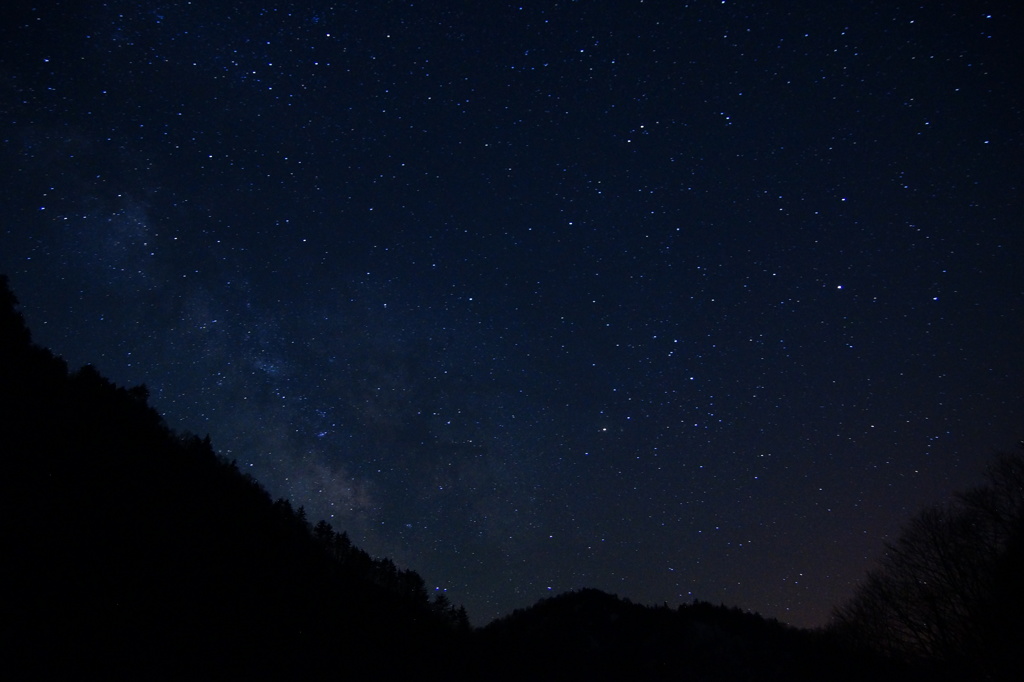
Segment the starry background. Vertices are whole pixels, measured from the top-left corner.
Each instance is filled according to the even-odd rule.
[[[5,3],[0,20],[0,271],[9,274],[37,342],[126,386],[145,382],[172,428],[210,435],[216,448],[272,491],[333,524],[370,552],[416,570],[481,624],[555,592],[591,585],[644,603],[725,602],[804,627],[823,624],[913,512],[977,481],[989,457],[1021,439],[1024,374],[1021,25],[1012,2],[501,2],[79,3]]]

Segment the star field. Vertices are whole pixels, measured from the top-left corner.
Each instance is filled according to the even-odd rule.
[[[0,20],[0,174],[0,271],[9,274],[37,342],[126,386],[145,382],[171,427],[203,434],[271,491],[349,534],[357,545],[416,570],[481,624],[552,593],[591,585],[644,603],[725,602],[801,626],[822,625],[911,513],[977,481],[992,453],[1020,441],[1024,382],[1019,14],[1010,3],[945,3],[575,2],[457,4],[402,2],[240,4],[112,1],[96,7],[14,3]]]

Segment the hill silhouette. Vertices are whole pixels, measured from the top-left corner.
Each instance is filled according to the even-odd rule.
[[[476,654],[488,662],[489,679],[502,680],[616,680],[631,679],[654,680],[853,680],[910,679],[908,670],[873,656],[854,656],[828,634],[794,628],[736,608],[696,601],[676,608],[644,606],[596,589],[583,589],[547,599],[497,620],[476,632]]]
[[[369,555],[323,521],[314,524],[284,499],[275,501],[259,483],[216,454],[208,438],[174,432],[148,403],[146,387],[118,388],[89,365],[71,372],[64,361],[34,344],[5,277],[0,276],[0,441],[3,451],[4,546],[8,570],[3,597],[8,632],[2,664],[10,679],[103,677],[109,679],[336,679],[358,677],[512,680],[560,679],[843,680],[908,678],[909,671],[865,653],[852,654],[827,633],[798,630],[738,609],[698,602],[676,608],[641,606],[594,589],[555,596],[471,632],[466,612],[443,599],[430,601],[420,575]]]

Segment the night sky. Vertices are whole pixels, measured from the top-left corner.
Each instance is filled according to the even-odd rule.
[[[215,449],[315,520],[325,518],[369,552],[417,571],[481,624],[554,593],[590,585],[647,604],[721,601],[801,626],[822,625],[914,511],[979,481],[986,462],[1024,437],[1024,230],[1022,226],[1022,26],[1015,2],[479,2],[14,2],[0,10],[0,269],[8,274],[36,340],[77,366],[90,362],[119,385],[147,384],[153,405],[174,429],[211,436]]]

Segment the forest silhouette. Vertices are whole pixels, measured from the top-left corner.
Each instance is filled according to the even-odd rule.
[[[1016,454],[994,464],[987,484],[917,516],[848,603],[837,608],[834,625],[815,631],[794,628],[735,607],[698,602],[677,606],[644,606],[591,588],[555,596],[474,630],[464,609],[428,593],[419,574],[356,548],[345,533],[272,496],[255,480],[216,453],[209,439],[172,430],[149,404],[146,387],[119,388],[88,365],[77,370],[33,342],[5,276],[0,276],[0,440],[2,444],[5,565],[3,666],[9,679],[129,678],[134,679],[291,679],[398,678],[508,680],[845,680],[1006,678],[1021,665],[1024,556],[1024,460]]]

